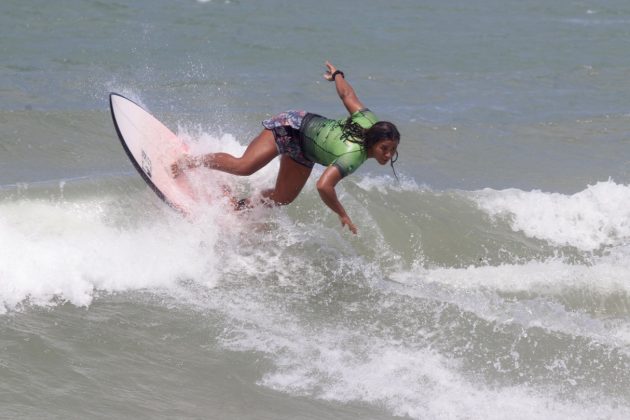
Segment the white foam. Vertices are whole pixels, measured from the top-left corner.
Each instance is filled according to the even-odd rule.
[[[0,204],[0,303],[0,309],[14,309],[26,301],[38,305],[48,305],[54,300],[68,301],[78,306],[90,305],[96,290],[111,292],[175,287],[179,280],[193,278],[212,287],[215,278],[213,274],[214,260],[212,244],[218,239],[212,224],[191,224],[167,209],[133,227],[118,227],[109,220],[109,213],[115,204],[104,198],[57,203],[25,200]]]
[[[558,366],[558,383],[550,385],[529,382],[494,386],[482,377],[477,377],[459,364],[458,359],[431,347],[433,330],[426,331],[402,310],[400,322],[419,326],[401,339],[379,322],[381,315],[354,318],[353,303],[346,303],[344,310],[348,316],[339,317],[295,312],[291,310],[294,304],[317,297],[320,303],[328,297],[314,290],[325,288],[330,281],[317,272],[299,270],[300,275],[286,267],[275,247],[241,255],[229,262],[231,271],[255,278],[274,278],[272,284],[244,286],[215,300],[213,305],[228,315],[230,327],[226,329],[219,342],[230,350],[263,353],[273,364],[260,380],[261,385],[289,394],[345,403],[364,403],[382,408],[391,414],[420,419],[457,419],[461,418],[516,419],[560,418],[584,419],[599,418],[624,419],[630,412],[629,408],[606,397],[568,400],[561,396],[568,390],[574,394],[589,392],[575,382],[572,373]],[[574,268],[559,260],[512,266],[420,269],[397,276],[403,286],[383,287],[388,297],[390,290],[449,304],[494,323],[567,332],[577,337],[594,337],[594,342],[621,348],[626,330],[620,324],[613,334],[610,320],[598,320],[585,314],[577,313],[546,297],[576,285],[572,278],[588,267]],[[342,268],[330,268],[341,278],[347,272],[355,273],[343,282],[357,282],[361,273],[369,279],[383,275],[357,256],[343,258]],[[542,295],[542,299],[502,299],[499,293],[521,291]],[[603,258],[602,265],[609,264],[619,271],[619,287],[623,287],[624,270],[620,256]],[[386,297],[370,308],[375,313],[386,312],[399,300]],[[277,240],[287,247],[307,239],[285,234],[284,226]],[[282,304],[270,304],[269,295],[282,299]],[[277,296],[269,287],[292,292]],[[368,310],[362,302],[356,302],[356,311]],[[578,279],[577,286],[588,285],[588,279]],[[480,355],[490,363],[497,362],[487,355]],[[562,378],[565,372],[568,377],[565,384]]]
[[[238,177],[202,168],[196,169],[190,177],[199,191],[209,196],[211,203],[201,203],[191,220],[186,220],[160,203],[147,187],[145,195],[136,198],[129,211],[136,212],[147,206],[152,209],[140,218],[141,223],[130,227],[130,221],[138,215],[130,214],[127,221],[112,221],[113,215],[120,215],[121,199],[135,199],[131,197],[106,197],[63,200],[26,200],[0,202],[0,313],[17,308],[25,302],[36,305],[50,305],[63,300],[78,306],[90,306],[96,291],[115,292],[146,289],[176,289],[181,279],[193,279],[197,282],[212,287],[216,282],[215,268],[218,264],[214,246],[219,238],[228,235],[238,236],[239,228],[248,229],[243,220],[237,223],[235,213],[226,211],[227,202],[220,192],[219,186],[229,185],[236,196],[251,194],[274,185],[279,163],[275,160],[251,177]],[[190,145],[192,155],[220,151],[240,156],[246,148],[230,134],[217,136],[201,132],[191,132],[180,127],[178,135]]]
[[[619,248],[616,252],[594,259],[588,264],[574,264],[566,262],[558,258],[551,258],[545,261],[530,261],[520,264],[504,264],[496,266],[470,266],[465,268],[439,267],[410,272],[417,280],[418,276],[424,281],[436,282],[464,289],[479,289],[484,288],[503,293],[519,293],[526,292],[547,295],[561,295],[569,289],[577,289],[606,296],[619,293],[630,295],[630,284],[628,280],[630,273],[630,268],[626,262],[630,252],[630,248]]]
[[[627,321],[610,317],[604,318],[593,316],[600,309],[589,305],[596,305],[607,298],[630,295],[629,269],[626,255],[605,256],[589,265],[575,265],[556,259],[545,261],[532,261],[522,264],[506,264],[498,266],[487,266],[460,268],[420,268],[410,271],[392,273],[390,277],[402,286],[392,285],[392,290],[402,294],[450,303],[491,323],[516,324],[526,329],[537,328],[578,337],[588,337],[597,342],[615,347],[630,353],[630,341],[627,334]],[[593,296],[593,301],[585,299],[575,308],[566,307],[562,300],[573,293],[577,296]],[[520,299],[504,299],[503,294],[521,295]]]
[[[589,186],[584,190],[572,195],[544,192],[536,190],[527,192],[515,189],[510,189],[499,191],[487,189],[474,193],[473,198],[481,209],[494,218],[506,218],[514,231],[521,231],[527,236],[544,240],[555,246],[573,246],[584,251],[593,251],[602,247],[619,245],[630,242],[630,186],[618,184],[612,181],[608,181]]]
[[[293,395],[308,396],[338,402],[362,402],[385,408],[395,415],[421,419],[452,419],[469,418],[473,412],[473,418],[502,419],[507,417],[517,419],[558,418],[591,419],[593,408],[563,401],[546,392],[525,385],[490,388],[481,380],[461,375],[457,362],[442,356],[428,348],[367,335],[361,330],[350,330],[337,326],[326,328],[303,328],[291,317],[275,318],[267,307],[248,307],[250,315],[244,317],[244,326],[222,341],[227,348],[239,351],[256,351],[266,353],[273,361],[276,367],[260,380],[262,385]],[[629,410],[611,405],[600,405],[597,410],[609,418],[624,418]]]

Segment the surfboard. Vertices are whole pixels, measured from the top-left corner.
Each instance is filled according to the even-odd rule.
[[[124,150],[143,180],[149,185],[156,195],[174,209],[186,215],[190,214],[191,208],[197,200],[195,193],[185,172],[174,178],[171,172],[171,165],[184,154],[188,152],[188,146],[156,118],[135,102],[117,93],[112,92],[109,97],[111,113],[115,128]]]

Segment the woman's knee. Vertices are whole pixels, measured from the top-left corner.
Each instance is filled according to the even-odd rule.
[[[292,203],[298,195],[288,195],[279,193],[274,189],[270,189],[272,190],[267,190],[262,193],[263,198],[270,201],[272,205],[281,206],[288,205]]]

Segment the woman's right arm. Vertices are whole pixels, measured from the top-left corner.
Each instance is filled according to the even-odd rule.
[[[335,187],[342,178],[340,171],[336,166],[332,165],[326,169],[317,182],[316,187],[323,202],[339,216],[342,227],[348,226],[349,230],[354,234],[357,234],[357,229],[343,207],[336,194]]]
[[[345,107],[351,115],[357,111],[365,108],[358,98],[352,86],[347,82],[342,74],[337,74],[334,80],[337,92]],[[326,61],[327,72],[323,75],[326,80],[333,81],[333,75],[338,69],[328,61]]]

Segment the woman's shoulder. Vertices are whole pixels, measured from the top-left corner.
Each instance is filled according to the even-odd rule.
[[[365,128],[374,125],[378,120],[375,114],[368,108],[363,108],[353,113],[350,117],[352,121],[357,123]]]

